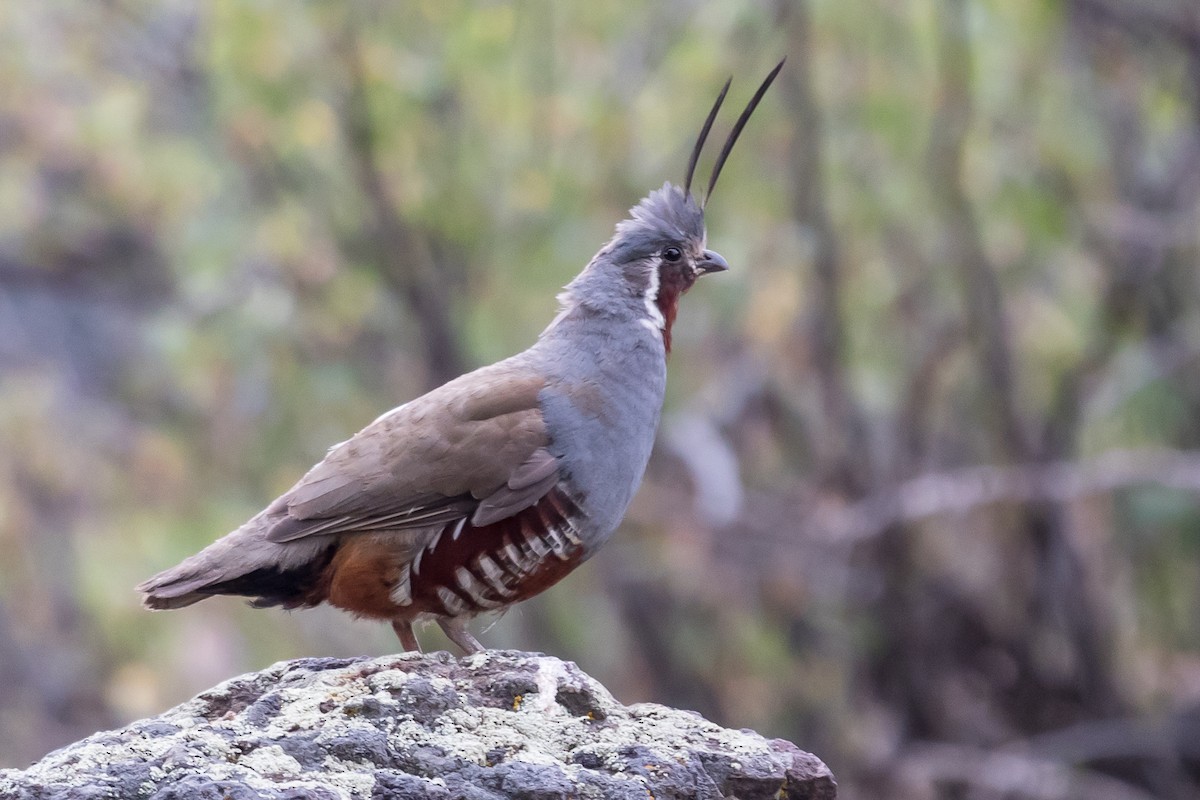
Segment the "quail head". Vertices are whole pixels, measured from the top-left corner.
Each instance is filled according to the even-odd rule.
[[[247,595],[256,607],[308,608],[325,602],[363,617],[390,621],[406,650],[419,649],[412,624],[432,619],[467,653],[483,649],[464,624],[475,615],[511,606],[554,585],[592,555],[615,531],[640,482],[652,448],[664,396],[666,365],[678,301],[700,276],[729,269],[725,259],[707,248],[703,205],[690,192],[697,159],[729,86],[727,81],[695,141],[682,189],[667,182],[638,203],[609,240],[559,296],[561,311],[528,350],[460,377],[386,413],[344,443],[338,444],[289,490],[245,524],[190,558],[137,586],[148,609],[178,609],[213,595]],[[763,82],[732,129],[712,168],[705,203],[741,130],[781,68],[781,61]]]

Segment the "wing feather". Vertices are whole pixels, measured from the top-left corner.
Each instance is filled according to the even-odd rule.
[[[272,542],[287,542],[310,536],[426,527],[480,515],[495,520],[510,516],[540,499],[558,481],[558,461],[545,448],[549,440],[537,397],[545,382],[530,370],[505,361],[455,380],[380,417],[349,440],[331,449],[327,456],[266,511],[272,521],[266,537]]]
[[[504,485],[482,500],[475,510],[471,520],[472,526],[483,527],[514,515],[532,506],[546,494],[561,478],[558,459],[545,448],[538,448],[512,474]]]

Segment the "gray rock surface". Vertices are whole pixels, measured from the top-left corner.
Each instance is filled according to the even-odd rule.
[[[94,800],[250,800],[259,798],[374,799],[556,800],[560,798],[813,798],[834,798],[836,790],[831,773],[821,761],[784,740],[767,740],[753,732],[726,730],[695,714],[651,704],[624,706],[574,664],[539,655],[508,651],[491,651],[458,660],[446,653],[351,659],[300,659],[228,681],[159,716],[90,737],[51,754],[26,770],[0,770],[0,798]]]

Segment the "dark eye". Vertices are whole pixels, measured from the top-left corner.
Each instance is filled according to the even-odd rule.
[[[682,253],[680,249],[676,247],[668,247],[663,252],[663,258],[669,262],[678,262],[682,257]]]

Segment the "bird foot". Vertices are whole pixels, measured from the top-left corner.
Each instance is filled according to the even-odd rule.
[[[405,651],[414,651],[420,653],[422,650],[413,630],[411,621],[393,620],[392,625],[393,629],[399,638],[402,645]]]
[[[463,650],[465,654],[470,655],[476,653],[483,652],[486,648],[467,630],[465,622],[462,618],[438,618],[437,622],[449,639]]]

